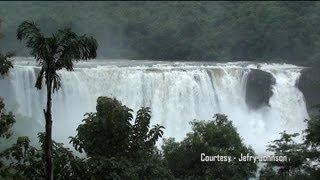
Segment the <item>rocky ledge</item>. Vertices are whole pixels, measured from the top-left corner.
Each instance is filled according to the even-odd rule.
[[[312,115],[318,111],[317,109],[313,108],[311,108],[315,105],[320,104],[320,67],[315,67],[311,68],[307,68],[303,70],[302,70],[300,78],[297,85],[300,90],[304,95],[307,106],[307,108],[310,116],[311,115]]]
[[[275,78],[269,73],[261,70],[253,69],[252,69],[248,76],[246,88],[246,104],[252,109],[257,109],[263,106],[268,105],[269,105],[269,100],[272,95],[273,95],[272,88],[272,87],[275,83]]]

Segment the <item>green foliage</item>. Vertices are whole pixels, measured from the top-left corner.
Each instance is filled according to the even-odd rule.
[[[259,172],[259,179],[262,180],[274,180],[272,179],[279,180],[283,179],[285,178],[281,177],[278,176],[276,171],[275,171],[273,166],[269,164],[266,165],[266,166],[262,168]]]
[[[39,151],[35,148],[30,146],[30,141],[28,137],[19,137],[16,142],[13,146],[1,152],[0,156],[3,161],[8,165],[1,169],[1,175],[3,178],[7,178],[11,177],[13,179],[26,179],[24,178],[32,179],[32,177],[39,177],[39,178],[43,177],[42,169],[43,170],[41,159],[41,155]]]
[[[5,107],[5,105],[2,98],[0,96],[0,138],[1,142],[0,143],[2,143],[2,138],[8,139],[12,134],[11,130],[10,129],[16,121],[14,116],[12,112],[7,113]],[[5,165],[3,161],[1,159],[0,161],[0,173],[5,167]],[[1,178],[1,173],[0,176]]]
[[[173,179],[168,170],[161,160],[157,157],[150,158],[149,161],[139,162],[130,161],[130,160],[112,158],[100,157],[92,157],[85,161],[85,168],[79,173],[85,174],[84,179],[104,179],[108,180],[115,179],[122,179],[135,180],[146,179],[144,180],[153,179]]]
[[[8,74],[10,68],[13,68],[13,65],[11,61],[7,59],[13,56],[13,54],[12,53],[8,53],[6,54],[0,54],[0,78],[5,75]]]
[[[265,167],[260,170],[260,175],[259,179],[264,180],[270,180],[277,179],[275,180],[291,179],[289,180],[309,179],[311,180],[320,178],[319,164],[320,150],[319,136],[320,128],[320,118],[319,114],[317,115],[310,118],[312,119],[306,120],[308,126],[304,131],[304,143],[296,143],[293,139],[299,135],[298,133],[288,134],[284,131],[281,135],[280,139],[272,141],[268,147],[268,151],[270,151],[277,155],[287,156],[290,161],[280,162],[268,162]],[[319,108],[319,106],[315,106],[315,108]]]
[[[149,127],[151,117],[149,108],[141,108],[137,113],[137,115],[133,125],[130,123],[133,119],[132,110],[127,107],[122,105],[118,100],[105,97],[99,97],[97,101],[97,113],[86,113],[87,118],[83,120],[84,124],[79,125],[77,129],[78,133],[75,137],[71,137],[71,141],[76,149],[80,151],[80,152],[85,151],[89,157],[102,156],[109,158],[113,157],[116,158],[125,158],[130,159],[139,156],[141,152],[143,154],[148,151],[152,151],[156,141],[163,135],[163,127],[158,125],[151,129]],[[99,136],[95,135],[99,134]]]
[[[129,139],[128,139],[131,128],[130,122],[132,119],[131,109],[121,105],[117,100],[113,99],[99,97],[97,101],[97,113],[86,114],[87,118],[83,120],[84,124],[79,125],[77,129],[78,133],[76,137],[70,139],[76,149],[80,151],[80,152],[85,151],[88,156],[97,156],[116,157],[120,157],[124,155],[128,149],[129,143]],[[99,134],[99,136],[95,135]]]
[[[216,114],[213,121],[192,121],[192,126],[193,132],[189,133],[185,139],[181,142],[175,142],[174,139],[169,139],[164,142],[163,149],[163,153],[170,169],[176,178],[187,179],[247,179],[255,176],[255,172],[257,168],[256,164],[253,162],[240,162],[233,159],[234,157],[239,158],[242,152],[244,154],[248,153],[254,156],[254,151],[243,144],[236,130],[233,126],[231,121],[229,121],[225,115],[220,114]],[[226,162],[200,162],[201,153],[208,155],[214,156],[218,155],[223,156],[232,156],[232,159],[230,163]]]
[[[85,122],[77,127],[78,132],[76,136],[71,138],[71,142],[78,152],[86,152],[88,158],[85,162],[88,169],[88,173],[92,177],[103,177],[103,179],[153,179],[156,177],[170,177],[170,173],[161,159],[161,156],[155,145],[158,139],[162,137],[164,127],[157,125],[150,129],[149,127],[151,116],[150,108],[142,108],[138,111],[134,122],[132,123],[133,119],[132,110],[125,106],[115,99],[104,97],[99,97],[97,101],[96,113],[85,113],[86,118],[82,121]]]
[[[307,157],[316,162],[313,163],[313,164],[315,168],[319,168],[320,166],[320,116],[318,115],[311,118],[311,119],[307,121],[307,128],[305,131],[305,144],[309,147],[307,153]],[[320,170],[317,171],[320,173]]]
[[[44,160],[45,160],[43,148],[44,148],[44,133],[39,133],[39,143],[42,144],[42,148],[38,149],[30,145],[30,141],[28,137],[19,137],[16,142],[9,148],[0,153],[0,158],[5,162],[6,166],[1,169],[0,173],[3,178],[20,179],[41,179],[45,178],[44,165]],[[71,150],[63,147],[63,144],[57,143],[53,141],[53,158],[55,159],[54,164],[54,174],[55,178],[60,179],[79,179],[83,176],[86,171],[83,160],[79,158],[74,156]]]
[[[307,123],[307,127],[305,131],[305,140],[306,144],[310,145],[312,147],[320,147],[320,116],[319,114],[315,116],[313,116],[310,120],[306,120]],[[320,109],[320,106],[318,105],[319,106],[318,108]]]
[[[306,120],[307,124],[307,128],[304,132],[305,144],[308,148],[306,154],[306,155],[312,162],[310,166],[311,167],[306,170],[311,174],[315,176],[315,177],[320,176],[320,128],[320,111],[319,109],[318,115],[316,115],[312,117],[308,120]],[[316,108],[320,109],[318,104]]]
[[[286,156],[288,161],[271,161],[267,163],[267,166],[262,169],[260,173],[260,179],[272,179],[276,178],[280,179],[291,178],[295,178],[299,176],[304,174],[304,166],[306,162],[306,147],[302,144],[296,143],[293,139],[299,135],[298,133],[291,134],[287,134],[285,130],[283,133],[280,133],[281,137],[279,139],[272,141],[267,150],[274,153],[275,156]]]
[[[11,126],[12,127],[15,122],[15,118],[12,112],[6,112],[5,107],[5,105],[2,98],[0,96],[0,137],[3,138],[9,138],[11,136],[12,132],[10,130]]]
[[[149,126],[151,118],[151,112],[149,108],[144,108],[142,107],[137,113],[134,125],[132,126],[132,130],[129,136],[130,147],[133,157],[139,158],[143,158],[143,157],[147,151],[147,153],[152,153],[154,145],[155,145],[159,138],[161,138],[163,134],[163,131],[164,127],[159,125],[158,124],[153,126],[153,128],[149,129]]]

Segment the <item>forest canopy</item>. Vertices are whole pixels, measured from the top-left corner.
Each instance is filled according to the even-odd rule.
[[[244,60],[249,61],[267,61],[288,62],[296,64],[303,64],[316,62],[320,55],[319,51],[320,39],[320,2],[297,2],[274,1],[270,2],[58,2],[0,2],[0,17],[3,21],[3,29],[5,36],[0,45],[1,50],[15,50],[16,54],[22,56],[28,56],[28,51],[15,40],[16,27],[24,20],[31,19],[37,22],[48,35],[63,27],[70,27],[78,33],[85,33],[96,37],[100,48],[98,53],[100,57],[115,58],[144,59],[185,60],[232,61]]]

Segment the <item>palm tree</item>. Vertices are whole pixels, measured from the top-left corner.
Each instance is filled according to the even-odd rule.
[[[46,166],[45,171],[47,180],[53,180],[53,170],[52,147],[52,114],[51,110],[52,106],[52,94],[61,87],[61,81],[57,71],[64,68],[69,71],[73,71],[73,62],[75,61],[92,59],[96,57],[97,41],[92,37],[87,37],[86,35],[80,36],[68,29],[59,30],[59,31],[51,36],[47,37],[43,35],[35,23],[30,21],[25,21],[17,28],[17,40],[25,40],[26,46],[31,49],[31,55],[34,57],[41,67],[41,69],[38,75],[35,85],[36,89],[41,89],[43,81],[44,79],[47,90],[47,100],[46,111],[44,108],[45,124],[45,133],[46,135],[44,147]]]

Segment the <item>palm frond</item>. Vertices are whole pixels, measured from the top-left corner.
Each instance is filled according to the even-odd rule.
[[[78,41],[79,45],[79,47],[78,48],[81,55],[81,59],[85,59],[84,60],[95,58],[97,54],[96,55],[97,45],[98,47],[97,42],[93,37],[87,37],[84,35],[85,36],[81,36]]]
[[[61,80],[60,76],[56,73],[58,72],[54,72],[53,79],[53,90],[52,88],[53,92],[53,93],[61,88]]]
[[[61,30],[55,35],[59,40],[59,44],[57,50],[57,54],[61,55],[60,56],[57,61],[57,69],[60,69],[65,68],[70,71],[74,70],[73,69],[73,61],[86,60],[91,59],[96,57],[97,43],[97,41],[92,37],[88,37],[84,35],[83,36],[79,36],[75,33],[73,32],[69,29],[63,29],[65,30]]]
[[[39,73],[36,81],[35,86],[37,89],[42,89],[42,85],[43,77],[45,71],[44,67],[42,67]]]
[[[24,40],[26,40],[26,46],[31,49],[31,55],[32,55],[37,59],[35,60],[40,61],[45,57],[43,57],[45,53],[44,53],[46,45],[45,41],[45,37],[42,34],[40,30],[34,22],[30,21],[25,21],[18,27],[17,32],[17,39],[21,41]]]
[[[163,131],[162,129],[165,129],[164,126],[158,125],[159,124],[155,125],[154,124],[153,128],[151,128],[147,136],[147,140],[146,143],[148,146],[152,146],[155,145],[158,140],[158,139],[162,137],[164,132]]]

